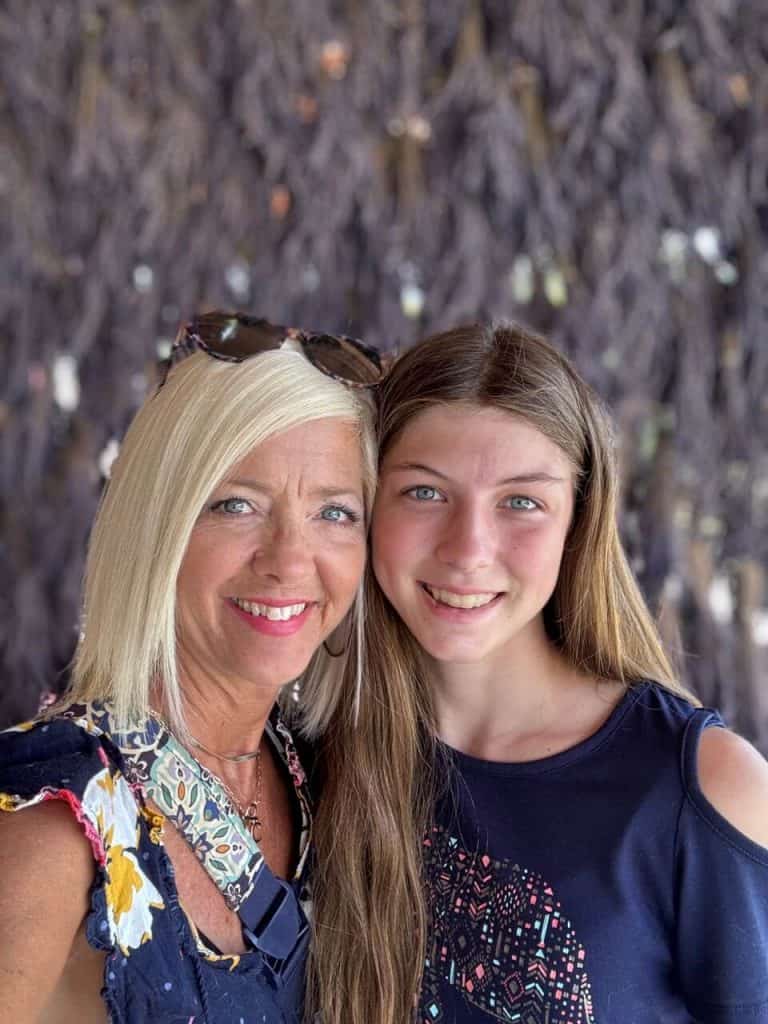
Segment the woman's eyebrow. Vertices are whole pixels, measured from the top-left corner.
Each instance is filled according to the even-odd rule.
[[[313,489],[310,493],[313,498],[329,499],[334,498],[338,499],[347,498],[362,500],[362,494],[350,488],[348,484],[340,484],[336,486],[326,486]],[[217,489],[224,488],[231,488],[247,490],[263,494],[268,497],[272,495],[273,489],[263,482],[251,479],[238,478],[236,479],[223,481]]]
[[[252,479],[236,478],[238,479],[228,479],[224,480],[219,484],[217,489],[222,488],[240,488],[260,492],[268,495],[270,491],[269,487],[263,483]]]
[[[520,474],[498,480],[494,486],[503,486],[517,484],[537,483],[550,484],[567,482],[566,478],[560,477],[544,471],[534,471]],[[410,461],[395,464],[387,468],[391,471],[416,471],[425,472],[447,481],[451,480],[450,476],[425,464]]]
[[[258,490],[259,494],[266,495],[271,494],[269,487],[264,483],[262,483],[258,480],[248,480],[239,477],[237,480],[222,480],[216,488],[218,491],[222,488],[232,487],[241,488],[244,490]]]
[[[312,496],[322,498],[327,500],[334,499],[351,499],[362,502],[363,498],[361,492],[351,489],[347,486],[342,486],[336,487],[324,487],[316,489],[311,492]]]

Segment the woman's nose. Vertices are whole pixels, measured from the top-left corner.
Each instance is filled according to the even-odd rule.
[[[491,564],[495,545],[494,527],[482,510],[470,507],[455,509],[443,529],[439,537],[436,552],[438,559],[445,564],[467,572],[475,571]]]
[[[309,541],[303,528],[303,523],[297,517],[282,517],[275,524],[266,540],[253,555],[254,568],[261,573],[268,575],[281,582],[299,582],[306,579],[312,562],[312,556]]]

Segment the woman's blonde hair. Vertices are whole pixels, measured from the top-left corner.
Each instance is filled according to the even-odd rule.
[[[154,687],[158,687],[173,729],[186,736],[185,718],[176,660],[176,588],[179,571],[193,527],[210,494],[236,463],[271,436],[310,421],[334,416],[357,424],[363,457],[365,510],[369,512],[375,487],[375,449],[371,408],[363,396],[321,373],[298,351],[280,348],[232,365],[198,352],[175,367],[162,388],[144,402],[127,431],[92,529],[86,565],[83,632],[76,652],[68,701],[111,700],[118,725],[146,716]],[[322,648],[314,655],[306,673],[301,696],[301,716],[309,733],[321,729],[335,708],[341,675],[349,670],[356,694],[359,690],[359,665],[351,664],[359,653],[357,643],[349,643],[343,656],[332,661]],[[359,641],[361,634],[361,590],[340,632]]]
[[[438,774],[435,720],[431,692],[420,649],[367,570],[367,646],[364,664],[365,695],[356,724],[345,711],[350,700],[342,700],[322,749],[326,782],[315,830],[318,871],[315,912],[317,935],[312,964],[315,997],[323,1012],[323,1024],[402,1024],[413,1019],[423,968],[427,917],[421,867],[421,848],[432,811]],[[617,525],[617,471],[610,422],[597,397],[558,351],[545,340],[513,324],[469,325],[429,337],[399,358],[379,391],[379,456],[382,460],[414,416],[433,406],[459,403],[502,410],[533,425],[565,452],[577,472],[575,510],[557,584],[543,615],[549,636],[569,663],[593,675],[630,684],[649,677],[693,701],[677,680],[623,552]]]

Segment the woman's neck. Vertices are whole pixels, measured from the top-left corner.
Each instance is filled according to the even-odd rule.
[[[242,681],[236,680],[201,678],[184,665],[180,674],[184,713],[190,739],[186,743],[194,757],[234,788],[239,797],[250,791],[258,779],[260,767],[257,758],[233,760],[260,750],[264,730],[281,687],[255,689]],[[158,703],[153,705],[167,719],[167,708]]]

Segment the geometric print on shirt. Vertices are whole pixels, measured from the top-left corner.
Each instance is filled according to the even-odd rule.
[[[496,860],[481,852],[470,852],[440,826],[433,827],[424,843],[430,910],[430,933],[419,1015],[424,1024],[442,1024],[447,1018],[440,994],[446,983],[459,993],[468,1006],[488,1020],[521,1024],[595,1024],[585,953],[550,886],[538,875],[506,860]]]

